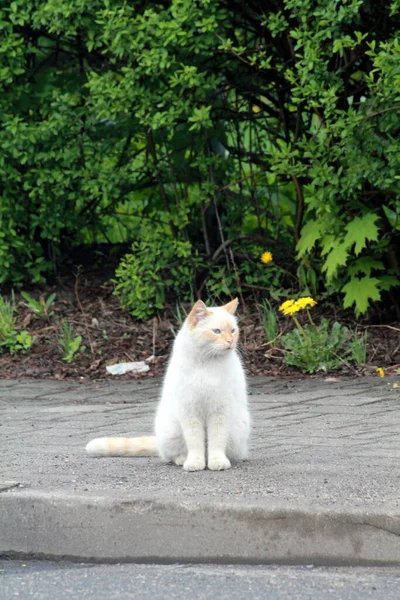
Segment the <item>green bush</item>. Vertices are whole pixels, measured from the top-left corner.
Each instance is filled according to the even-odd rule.
[[[274,252],[276,267],[290,271],[272,280],[273,287],[302,287],[301,292],[330,296],[360,314],[383,299],[388,307],[398,301],[387,295],[399,281],[400,195],[398,189],[400,146],[398,134],[400,29],[400,0],[377,4],[367,0],[285,0],[263,3],[226,3],[219,0],[180,0],[169,3],[73,0],[15,0],[1,8],[0,78],[1,107],[0,282],[41,281],[68,249],[79,243],[133,241],[133,256],[156,255],[157,240],[140,240],[150,221],[168,229],[162,252],[173,257],[177,240],[188,244],[192,256],[201,256],[201,272],[212,294],[226,292],[225,287],[245,285],[260,297],[271,284],[270,274],[243,259],[249,245]],[[165,293],[164,261],[160,261],[160,280],[145,266],[143,305],[137,314],[148,315],[148,304],[163,305]],[[187,290],[186,256],[179,268],[174,262],[179,289]],[[140,263],[133,257],[131,271],[140,278]],[[125,258],[118,279],[129,266]],[[133,297],[140,298],[138,285]]]
[[[122,305],[129,310],[132,315],[139,319],[145,319],[149,317],[158,309],[164,309],[167,294],[173,293],[182,301],[190,299],[193,295],[193,288],[195,275],[196,257],[189,242],[174,238],[161,230],[152,231],[148,228],[143,228],[140,241],[132,244],[132,252],[127,254],[121,261],[116,271],[116,287],[115,292],[119,295]]]

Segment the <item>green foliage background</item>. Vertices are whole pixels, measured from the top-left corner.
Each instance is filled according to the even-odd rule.
[[[132,253],[122,263],[117,276],[124,300],[142,319],[164,303],[168,290],[184,297],[207,290],[214,295],[236,288],[243,291],[286,288],[338,297],[358,314],[364,313],[372,302],[394,303],[390,293],[399,280],[400,159],[400,0],[275,0],[259,1],[183,0],[127,3],[121,0],[16,0],[0,3],[0,282],[42,281],[71,246],[93,242],[133,242]],[[273,268],[259,263],[259,253],[271,249],[275,260]]]

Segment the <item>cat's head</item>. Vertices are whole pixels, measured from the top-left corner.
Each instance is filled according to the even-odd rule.
[[[238,305],[238,299],[236,298],[222,307],[212,307],[208,308],[201,300],[197,301],[192,308],[187,318],[187,329],[192,338],[203,350],[211,355],[222,354],[235,349],[239,336],[239,328],[234,314]]]

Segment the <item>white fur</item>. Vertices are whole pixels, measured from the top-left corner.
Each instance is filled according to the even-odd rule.
[[[108,447],[108,438],[97,438],[89,442],[86,446],[86,451],[89,455],[94,456],[98,456],[107,455]]]
[[[250,420],[247,404],[246,382],[244,371],[236,351],[236,342],[230,345],[219,336],[215,334],[215,341],[204,333],[225,324],[227,328],[238,329],[235,317],[222,307],[209,309],[206,317],[202,315],[196,327],[191,327],[188,319],[177,335],[164,381],[162,393],[155,420],[155,429],[157,446],[160,457],[167,462],[174,462],[188,471],[204,470],[206,464],[210,470],[223,470],[231,467],[230,461],[246,459],[248,451],[248,440],[250,429]]]

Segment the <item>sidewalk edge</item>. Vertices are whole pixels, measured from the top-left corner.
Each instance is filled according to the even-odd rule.
[[[102,562],[203,563],[300,564],[329,565],[400,565],[400,510],[364,511],[360,510],[346,511],[324,509],[313,507],[298,508],[282,507],[271,504],[219,504],[174,500],[162,501],[130,495],[117,497],[14,489],[0,494],[0,555]]]

